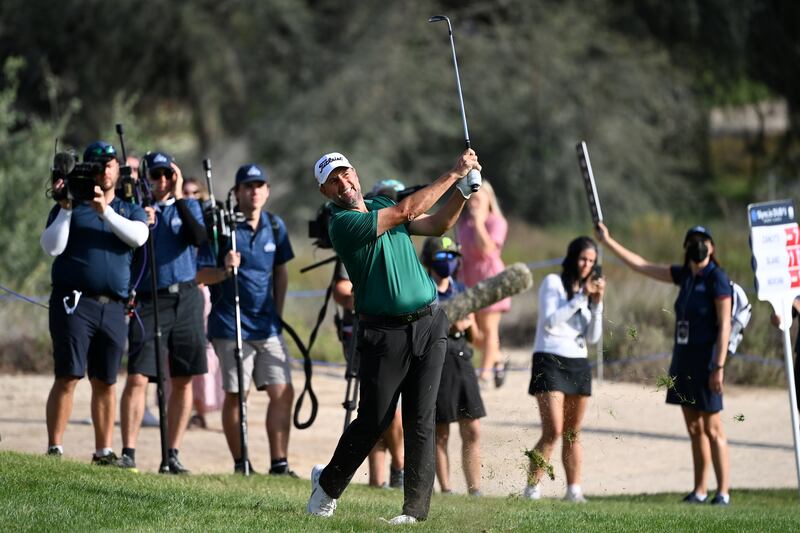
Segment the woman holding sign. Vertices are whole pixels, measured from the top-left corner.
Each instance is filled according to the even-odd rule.
[[[731,301],[732,291],[728,277],[715,257],[715,246],[710,232],[704,226],[694,226],[687,231],[683,244],[684,260],[682,265],[665,265],[652,263],[624,247],[611,237],[606,226],[599,222],[597,226],[597,237],[629,267],[635,271],[656,280],[678,285],[680,289],[675,305],[676,324],[674,349],[669,371],[670,381],[666,399],[667,403],[680,405],[691,441],[694,467],[694,489],[682,500],[687,503],[703,503],[707,501],[706,473],[712,463],[717,481],[717,493],[710,503],[720,505],[730,504],[729,485],[728,448],[721,418],[724,368],[730,331]]]

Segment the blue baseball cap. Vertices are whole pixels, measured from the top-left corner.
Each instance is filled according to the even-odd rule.
[[[252,163],[241,166],[237,171],[235,177],[235,185],[238,186],[239,184],[251,182],[258,182],[269,183],[268,175],[257,165]]]
[[[697,225],[690,228],[687,232],[684,239],[684,246],[686,245],[689,239],[692,235],[697,234],[701,235],[705,237],[713,243],[713,239],[711,234],[709,230],[705,227],[701,225]]]
[[[85,150],[83,156],[83,162],[100,162],[105,163],[110,160],[116,158],[117,153],[113,145],[102,141],[96,141],[88,146]]]
[[[171,163],[175,162],[174,159],[169,153],[158,151],[153,151],[146,154],[144,158],[147,169],[150,171],[157,169],[167,169],[172,171]]]

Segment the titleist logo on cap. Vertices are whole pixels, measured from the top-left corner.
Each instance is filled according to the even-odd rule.
[[[343,161],[345,158],[341,156],[337,156],[335,157],[331,157],[325,158],[321,160],[318,166],[320,173],[323,169],[325,167],[331,163],[337,161]]]

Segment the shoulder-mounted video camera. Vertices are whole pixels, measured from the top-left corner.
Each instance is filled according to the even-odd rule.
[[[55,184],[59,180],[63,180],[65,186],[57,192],[53,189],[52,198],[57,201],[68,199],[76,202],[93,200],[94,196],[94,190],[96,183],[96,178],[102,175],[105,169],[103,165],[95,162],[79,163],[76,154],[72,152],[59,152],[55,154],[51,171],[51,184]]]
[[[316,218],[308,222],[308,234],[309,238],[315,239],[314,245],[320,248],[327,249],[332,249],[333,247],[329,236],[328,229],[331,216],[331,206],[330,202],[326,202],[318,209]]]

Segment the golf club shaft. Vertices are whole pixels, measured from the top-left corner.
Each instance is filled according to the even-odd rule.
[[[454,40],[453,33],[448,21],[449,36],[450,40],[454,67],[461,114],[463,124],[466,148],[470,148],[470,142],[467,121],[463,98],[462,90]]]

